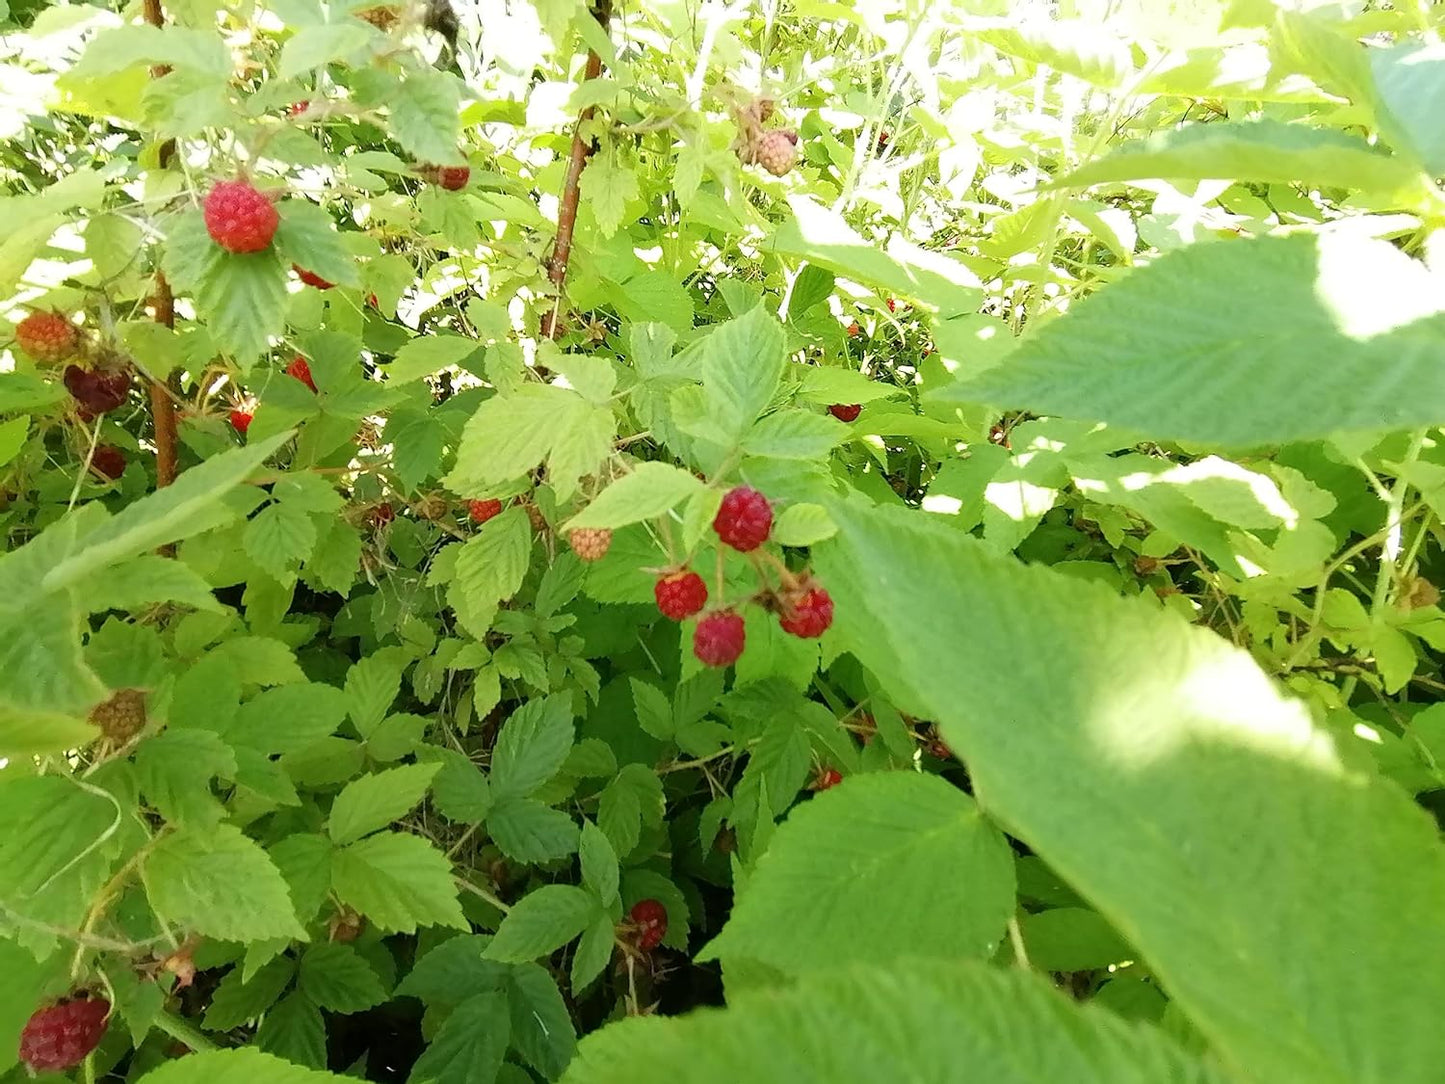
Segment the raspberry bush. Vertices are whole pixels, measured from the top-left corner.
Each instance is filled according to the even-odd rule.
[[[1061,1079],[1087,1084],[1433,1083],[1445,1061],[1441,817],[1445,758],[1445,501],[1441,10],[1428,4],[584,5],[460,1],[74,5],[3,3],[0,401],[0,1080],[314,1084],[345,1079],[471,1084]]]

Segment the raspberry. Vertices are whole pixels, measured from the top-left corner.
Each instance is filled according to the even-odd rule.
[[[539,534],[546,532],[549,526],[545,516],[539,507],[532,503],[525,503],[524,508],[533,531]]]
[[[475,499],[468,502],[468,510],[470,518],[474,523],[482,524],[499,514],[502,510],[502,502],[497,499]]]
[[[229,419],[231,425],[240,435],[245,435],[249,427],[253,420],[253,414],[247,411],[236,409],[230,412]]]
[[[813,784],[811,789],[821,792],[839,784],[842,780],[841,773],[833,768],[828,768],[819,772]]]
[[[315,274],[293,263],[291,267],[303,283],[319,290],[327,290],[333,288],[334,284]]]
[[[297,117],[306,111],[309,107],[310,101],[305,99],[292,103],[287,109],[287,114],[291,117]]]
[[[601,560],[609,550],[612,539],[612,531],[606,528],[579,528],[571,531],[568,536],[568,544],[582,561],[593,562]]]
[[[317,388],[310,371],[308,362],[302,356],[297,356],[288,366],[285,371],[289,375],[305,384],[313,393],[317,392]]]
[[[328,921],[328,936],[331,941],[343,943],[354,942],[365,931],[366,925],[365,917],[349,908],[343,908]]]
[[[861,333],[860,325],[856,322],[851,322],[847,329],[847,335],[854,338],[858,337]]]
[[[146,693],[139,689],[119,689],[110,698],[91,709],[88,718],[89,722],[99,727],[105,736],[117,745],[123,744],[142,730],[146,721]]]
[[[246,180],[217,182],[203,202],[204,220],[211,238],[224,249],[234,253],[250,253],[265,250],[270,246],[279,224],[279,214],[270,200]]]
[[[828,407],[828,412],[840,421],[850,423],[857,419],[861,412],[861,404],[833,404]]]
[[[388,5],[380,5],[353,13],[359,18],[380,30],[385,31],[395,24],[399,17],[399,13],[396,7]]]
[[[743,618],[731,609],[710,614],[699,621],[694,634],[693,650],[696,657],[708,667],[726,667],[735,662],[742,654],[745,644],[745,624]]]
[[[791,171],[798,159],[798,137],[795,131],[781,129],[774,129],[764,133],[759,139],[754,149],[754,160],[775,176],[781,177]]]
[[[381,502],[369,510],[367,514],[367,523],[376,528],[380,528],[392,522],[395,515],[394,510],[389,502]]]
[[[18,345],[35,361],[53,363],[63,360],[74,353],[79,339],[77,328],[57,312],[36,312],[27,316],[17,325],[15,332]]]
[[[757,548],[768,539],[774,515],[767,498],[755,489],[742,485],[734,488],[725,495],[713,522],[714,529],[724,543],[742,552],[748,552]]]
[[[895,313],[897,309],[897,301],[893,298],[890,297],[886,299],[887,307],[890,313]]]
[[[646,952],[656,948],[665,937],[668,925],[668,916],[665,906],[656,899],[644,899],[635,904],[629,911],[629,918],[636,926],[637,945],[640,950]]]
[[[96,448],[91,460],[91,469],[96,473],[112,481],[120,478],[124,472],[126,462],[124,454],[119,448],[109,445],[103,445]]]
[[[92,415],[103,414],[124,404],[131,381],[127,373],[85,369],[75,365],[67,365],[62,378],[67,389],[80,405]]]
[[[465,188],[469,181],[470,175],[470,166],[444,166],[437,169],[436,173],[438,185],[447,190],[456,191]]]
[[[103,999],[84,997],[37,1010],[25,1025],[20,1038],[19,1058],[29,1069],[37,1071],[65,1071],[81,1063],[98,1045],[106,1030],[110,1008],[109,1002]]]
[[[664,616],[676,621],[680,621],[702,610],[708,599],[707,587],[701,576],[691,570],[680,570],[661,577],[656,581],[654,592],[657,606]]]
[[[803,638],[813,638],[821,635],[832,623],[834,605],[827,591],[821,587],[811,586],[798,598],[787,603],[780,616],[780,626],[788,633]]]
[[[451,508],[451,504],[449,500],[439,493],[431,493],[423,496],[413,504],[413,510],[419,518],[432,522],[439,521],[447,515]]]

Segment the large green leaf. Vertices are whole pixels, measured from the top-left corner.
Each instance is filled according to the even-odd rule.
[[[688,471],[663,462],[643,462],[629,474],[610,485],[580,513],[567,523],[567,527],[617,528],[662,515],[702,488],[702,483]]]
[[[386,826],[401,818],[421,801],[433,777],[442,765],[438,763],[405,765],[355,779],[344,788],[333,803],[328,823],[328,832],[335,844],[344,845]]]
[[[1007,843],[967,795],[937,777],[898,772],[854,776],[796,808],[769,843],[722,931],[699,958],[754,959],[792,976],[853,963],[882,963],[929,948],[933,953],[987,958],[997,948],[1015,904],[1013,862]],[[810,898],[825,899],[828,905],[810,911],[806,922],[798,921],[799,903]]]
[[[1262,1081],[1433,1081],[1445,1056],[1445,1034],[1428,1022],[1445,992],[1445,933],[1437,902],[1445,896],[1445,859],[1432,822],[1390,785],[1347,769],[1302,705],[1284,698],[1244,652],[1167,612],[1043,568],[1022,566],[949,529],[913,516],[840,505],[832,509],[840,534],[814,551],[819,572],[834,595],[841,634],[850,648],[901,701],[939,722],[951,747],[962,755],[984,806],[1072,884],[1145,956],[1169,993],[1224,1056]]]
[[[1124,145],[1066,175],[1058,183],[1062,186],[1082,186],[1119,181],[1158,178],[1194,180],[1220,178],[1362,189],[1372,192],[1389,193],[1418,184],[1421,178],[1416,168],[1355,136],[1313,127],[1268,120],[1229,123],[1208,123],[1162,132],[1147,139]]]
[[[506,993],[488,989],[465,1000],[450,1014],[414,1066],[408,1079],[411,1084],[489,1084],[496,1080],[509,1041],[511,1018],[508,1013]]]
[[[468,926],[457,899],[449,862],[444,854],[419,837],[402,833],[388,832],[370,836],[333,853],[332,886],[338,898],[385,930],[410,933],[419,926],[438,925],[464,929]]]
[[[1366,51],[1379,99],[1379,106],[1387,114],[1389,133],[1404,144],[1400,149],[1411,153],[1435,176],[1445,173],[1445,134],[1439,121],[1445,105],[1445,46],[1437,41],[1427,44],[1408,44]]]
[[[171,1061],[139,1078],[143,1084],[258,1084],[263,1081],[267,1084],[336,1084],[351,1079],[327,1072],[304,1068],[254,1049],[239,1048],[235,1049],[197,1053]]]
[[[1095,294],[1024,341],[1004,365],[934,393],[936,401],[994,404],[1107,423],[1160,438],[1246,446],[1322,438],[1341,433],[1426,426],[1445,422],[1445,382],[1438,377],[1445,360],[1445,283],[1391,245],[1344,233],[1195,245],[1168,255]]]
[[[304,938],[304,932],[296,920],[286,883],[263,849],[231,825],[222,824],[205,831],[186,829],[164,838],[148,855],[144,866],[146,888],[155,911],[169,921],[202,935],[223,940],[249,941],[270,938]]]
[[[578,935],[602,908],[595,897],[583,889],[568,885],[552,884],[543,886],[529,893],[511,908],[484,954],[487,959],[515,963],[528,962],[552,952]]]
[[[559,771],[575,738],[569,697],[559,694],[529,701],[513,713],[500,728],[494,750],[490,780],[494,801],[529,795]]]
[[[699,1012],[682,1018],[634,1017],[605,1027],[583,1040],[562,1084],[738,1084],[880,1084],[884,1082],[986,1082],[992,1084],[1221,1084],[1226,1078],[1184,1053],[1158,1031],[1125,1023],[1113,1015],[1072,1002],[1035,977],[976,964],[951,964],[918,960],[883,969],[854,969],[821,973],[785,989],[741,995],[725,1012]]]

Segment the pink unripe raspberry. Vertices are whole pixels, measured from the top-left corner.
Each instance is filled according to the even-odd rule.
[[[695,655],[705,666],[722,668],[733,664],[742,654],[745,644],[745,624],[743,618],[733,610],[724,610],[707,615],[699,621],[694,634],[693,650]]]
[[[579,558],[585,562],[599,562],[609,550],[612,539],[612,531],[606,528],[578,528],[571,531],[568,536],[568,543]]]
[[[799,139],[795,131],[783,129],[774,129],[763,133],[754,148],[754,159],[770,173],[780,177],[791,171],[795,165],[799,156],[797,144]]]
[[[16,338],[19,345],[30,357],[39,362],[58,362],[71,356],[75,351],[79,337],[76,327],[57,312],[34,312],[24,318],[16,327]]]

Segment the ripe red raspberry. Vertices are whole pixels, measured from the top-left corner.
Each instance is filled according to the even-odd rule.
[[[302,114],[309,108],[310,102],[308,99],[303,99],[291,104],[287,109],[287,114],[291,117],[296,117]]]
[[[701,576],[695,572],[683,569],[663,576],[656,581],[654,590],[657,607],[666,617],[679,622],[702,610],[708,599],[707,587]]]
[[[15,332],[18,344],[30,357],[39,362],[54,363],[65,359],[74,353],[79,339],[77,329],[58,312],[34,312],[23,319],[17,326]]]
[[[693,650],[696,657],[708,667],[725,667],[734,663],[742,654],[745,644],[745,620],[733,610],[724,610],[707,615],[699,621],[694,634]]]
[[[861,333],[860,325],[856,322],[852,322],[847,328],[847,335],[854,338],[858,337]]]
[[[129,375],[123,372],[108,372],[101,370],[88,370],[75,365],[67,365],[63,375],[63,381],[67,389],[80,405],[93,416],[105,413],[122,405],[126,398],[131,382]]]
[[[239,409],[235,409],[230,412],[229,419],[231,425],[240,435],[245,435],[249,427],[253,420],[253,414],[247,411]]]
[[[656,948],[665,937],[668,926],[668,915],[665,906],[656,899],[644,899],[635,904],[629,911],[629,917],[636,926],[637,945],[640,950],[646,952]]]
[[[833,404],[828,407],[828,412],[833,416],[843,422],[850,423],[857,419],[861,412],[862,404]]]
[[[742,552],[749,552],[759,547],[768,539],[773,521],[772,509],[766,497],[750,486],[742,485],[734,488],[725,495],[713,522],[713,528],[724,543]]]
[[[270,200],[246,180],[217,182],[203,202],[204,219],[211,238],[224,249],[234,253],[250,253],[265,250],[270,246],[279,224],[279,214]]]
[[[812,786],[813,790],[821,792],[839,784],[842,780],[842,774],[833,768],[828,768],[819,772]]]
[[[497,499],[475,499],[468,502],[468,509],[470,518],[474,523],[483,524],[502,512],[502,502]]]
[[[754,159],[770,173],[780,177],[792,170],[799,156],[797,144],[799,139],[795,131],[783,129],[773,129],[762,134],[754,149]]]
[[[897,304],[898,304],[894,298],[890,297],[886,299],[887,308],[891,314],[897,311]]]
[[[799,597],[789,601],[780,615],[780,624],[784,631],[801,638],[811,638],[819,636],[831,625],[834,608],[831,598],[825,589],[816,585],[810,587]]]
[[[319,290],[327,290],[333,288],[334,284],[315,274],[293,263],[291,267],[303,283]]]
[[[437,182],[442,188],[452,191],[461,190],[467,186],[470,176],[470,167],[465,166],[448,166],[438,167],[436,172]]]
[[[107,1028],[110,1004],[102,998],[80,998],[37,1010],[25,1025],[20,1038],[19,1058],[29,1069],[36,1071],[64,1071],[78,1065],[97,1047]]]
[[[126,462],[124,454],[121,449],[110,445],[103,445],[96,448],[91,459],[91,469],[96,473],[112,481],[120,478],[124,472]]]
[[[317,392],[317,388],[310,371],[308,362],[302,356],[296,356],[285,371],[289,375],[305,384],[313,393]]]
[[[146,693],[139,689],[119,689],[105,701],[92,708],[87,720],[100,728],[106,738],[116,745],[122,745],[144,728],[146,720]]]
[[[576,528],[568,534],[568,544],[582,561],[593,562],[601,560],[609,550],[612,539],[612,531],[606,528]]]

